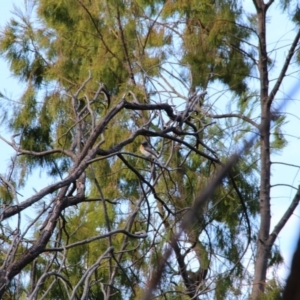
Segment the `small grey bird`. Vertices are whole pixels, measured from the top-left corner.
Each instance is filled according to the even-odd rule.
[[[145,141],[140,145],[140,150],[143,155],[147,157],[156,158],[157,160],[158,156],[158,153],[153,149],[151,147],[148,143],[149,142]]]

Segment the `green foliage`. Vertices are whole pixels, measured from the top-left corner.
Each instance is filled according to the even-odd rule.
[[[278,300],[282,299],[283,286],[278,279],[274,278],[272,279],[267,281],[266,286],[266,290],[264,294],[262,296],[261,294],[260,300]]]
[[[251,62],[244,59],[243,50],[241,45],[241,41],[248,38],[251,33],[238,24],[241,13],[235,2],[228,1],[216,2],[208,0],[200,3],[197,1],[184,1],[168,2],[164,11],[164,17],[172,19],[172,15],[178,13],[186,18],[186,24],[183,37],[183,45],[185,52],[181,62],[189,65],[192,79],[192,89],[198,86],[206,88],[209,82],[218,80],[227,85],[239,95],[246,91],[246,84],[245,79],[249,74],[251,67]]]
[[[273,113],[273,115],[272,116],[275,122],[273,132],[272,148],[275,150],[273,151],[279,151],[283,149],[287,144],[287,142],[285,138],[284,139],[284,135],[282,132],[282,127],[285,123],[285,116],[281,115],[280,115],[277,113]]]
[[[12,203],[14,197],[11,190],[10,189],[7,185],[4,184],[0,186],[0,197],[1,205],[8,205]]]
[[[270,254],[269,261],[268,260],[268,265],[269,269],[271,267],[277,266],[276,267],[283,263],[284,260],[283,259],[282,255],[281,255],[279,247],[276,245],[274,245]]]
[[[83,294],[85,282],[89,283],[88,299],[104,299],[104,290],[117,299],[140,299],[152,276],[157,271],[168,242],[181,227],[181,222],[194,204],[197,195],[211,183],[221,167],[220,161],[225,161],[252,127],[242,118],[228,118],[218,121],[208,115],[212,106],[209,97],[202,97],[194,111],[188,111],[188,124],[169,119],[163,110],[147,110],[148,103],[169,103],[179,117],[187,93],[219,83],[230,91],[229,111],[237,109],[242,116],[250,119],[258,103],[255,91],[248,91],[246,78],[250,75],[252,64],[244,54],[244,42],[250,38],[250,32],[242,23],[241,7],[234,1],[145,1],[104,1],[38,0],[36,4],[37,23],[20,13],[5,27],[0,40],[0,51],[9,63],[12,74],[26,83],[26,88],[9,121],[9,128],[15,135],[15,143],[23,152],[16,160],[14,179],[20,186],[24,186],[30,173],[35,170],[46,173],[55,182],[64,182],[44,196],[36,211],[38,215],[31,238],[37,239],[44,231],[40,228],[53,207],[59,203],[66,205],[55,221],[56,226],[46,247],[53,250],[39,254],[34,267],[29,264],[25,270],[27,275],[35,269],[34,283],[51,268],[52,273],[42,282],[37,298],[42,297],[44,291],[51,287],[46,299],[67,299],[75,286],[79,284],[75,299]],[[258,153],[248,151],[214,192],[207,204],[199,209],[197,221],[183,232],[178,243],[180,250],[168,263],[156,295],[158,299],[187,299],[188,286],[179,269],[178,256],[182,255],[186,271],[196,264],[216,280],[212,285],[210,295],[216,299],[225,299],[238,294],[237,282],[246,274],[242,261],[248,242],[252,242],[249,226],[259,212],[257,170]],[[139,154],[139,146],[143,140],[150,140],[161,154],[158,162]],[[274,122],[272,148],[281,149],[286,144],[280,131],[285,119],[279,116]],[[120,104],[120,98],[132,103],[145,105],[142,110],[124,109],[107,121],[107,116]],[[78,176],[88,155],[96,149],[97,153],[82,171],[85,176],[85,192],[80,197]],[[1,181],[0,200],[9,206],[14,200],[11,191]],[[84,276],[110,246],[113,250],[105,255],[86,281]],[[269,261],[271,267],[281,262],[280,253],[275,248]],[[199,294],[207,292],[204,278],[202,282],[193,282],[194,287],[199,285]],[[95,131],[104,119],[103,131]],[[96,93],[103,82],[103,92]],[[148,233],[147,237],[136,237]],[[108,235],[117,230],[123,231]],[[172,130],[165,129],[174,125]],[[184,93],[178,91],[183,87]]]
[[[232,284],[232,283],[229,277],[227,276],[223,276],[219,275],[217,279],[216,288],[215,296],[216,296],[215,300],[221,300],[226,298],[226,295],[229,288]]]
[[[26,17],[18,11],[17,13],[21,20],[20,21],[12,20],[9,25],[7,25],[1,37],[0,47],[0,51],[6,55],[6,58],[10,64],[10,68],[14,75],[24,81],[29,82],[38,87],[41,85],[47,71],[47,66],[41,54],[35,51],[36,41],[38,41],[40,37],[40,32],[35,32],[31,25],[26,21]],[[27,26],[23,26],[22,22],[26,23]],[[20,41],[20,36],[23,39]]]

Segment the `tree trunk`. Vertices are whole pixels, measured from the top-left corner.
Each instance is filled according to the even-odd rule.
[[[257,11],[258,21],[259,53],[260,92],[261,110],[260,150],[261,169],[260,174],[260,191],[259,195],[260,207],[260,226],[258,234],[256,259],[255,260],[255,268],[253,285],[251,299],[254,300],[259,299],[260,294],[264,292],[267,268],[268,258],[271,248],[268,242],[268,240],[270,229],[270,221],[271,217],[270,212],[270,169],[271,165],[270,160],[270,105],[268,102],[269,85],[268,72],[268,60],[266,36],[266,15],[267,7],[261,0],[254,0]]]

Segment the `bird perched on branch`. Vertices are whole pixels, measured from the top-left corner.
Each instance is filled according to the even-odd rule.
[[[156,159],[158,158],[158,154],[156,150],[151,147],[147,141],[144,141],[140,146],[140,150],[143,155],[147,157],[154,158],[152,159]]]

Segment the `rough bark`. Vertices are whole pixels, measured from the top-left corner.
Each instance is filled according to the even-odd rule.
[[[266,15],[267,7],[262,1],[258,0],[254,2],[257,10],[258,22],[259,50],[259,61],[260,85],[261,117],[261,124],[262,124],[260,132],[260,156],[261,162],[260,181],[260,191],[259,195],[260,207],[260,215],[261,221],[258,235],[257,248],[257,252],[255,262],[255,267],[254,280],[252,294],[252,299],[258,299],[260,293],[264,291],[264,288],[267,268],[268,256],[270,252],[270,247],[266,243],[269,235],[270,227],[270,165],[270,107],[267,103],[269,85],[267,59],[266,24]]]
[[[258,24],[259,54],[259,59],[258,64],[260,79],[261,124],[260,129],[260,156],[261,162],[259,203],[260,201],[260,224],[257,242],[257,251],[255,261],[255,266],[253,286],[251,296],[251,300],[257,300],[264,291],[268,264],[268,259],[273,245],[279,232],[289,218],[299,202],[299,189],[293,201],[278,224],[275,227],[274,231],[270,235],[271,213],[271,199],[270,195],[271,187],[270,181],[271,177],[271,156],[270,147],[271,115],[271,106],[275,96],[289,66],[299,40],[299,31],[292,44],[274,88],[269,93],[268,62],[267,42],[266,31],[266,26],[267,10],[273,1],[265,3],[261,0],[253,0],[257,13]],[[275,229],[276,233],[274,234]]]

